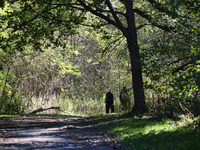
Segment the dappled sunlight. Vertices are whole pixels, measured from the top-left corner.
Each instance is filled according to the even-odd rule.
[[[165,150],[171,149],[176,150],[181,149],[196,149],[200,148],[200,135],[198,131],[189,130],[183,128],[188,128],[188,124],[186,122],[185,124],[180,121],[175,121],[168,119],[157,120],[154,118],[141,118],[137,117],[129,118],[124,117],[124,118],[116,115],[116,116],[112,115],[114,116],[108,116],[103,119],[107,120],[105,122],[101,122],[102,125],[105,124],[108,132],[109,133],[113,134],[119,138],[125,147],[132,150],[136,147],[138,149],[161,149]]]

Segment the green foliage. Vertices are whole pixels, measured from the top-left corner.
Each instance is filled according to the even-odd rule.
[[[115,12],[108,11],[108,2],[93,0],[87,2],[83,1],[38,1],[12,0],[14,1],[1,1],[0,20],[0,40],[1,44],[0,55],[0,69],[5,74],[5,69],[10,71],[9,76],[0,80],[0,89],[11,93],[16,90],[18,94],[25,96],[29,103],[33,97],[41,97],[47,99],[53,95],[59,96],[62,94],[68,98],[76,97],[80,99],[94,99],[100,101],[108,87],[112,87],[115,96],[119,98],[119,92],[123,86],[132,87],[131,76],[131,68],[129,52],[127,49],[127,44],[124,38],[128,30],[126,6],[123,1],[110,1]],[[200,72],[199,63],[200,57],[199,48],[200,44],[199,33],[199,2],[196,0],[172,0],[159,2],[150,0],[140,1],[135,0],[133,5],[136,16],[136,26],[138,30],[138,34],[139,44],[141,48],[140,52],[142,57],[143,73],[145,80],[145,84],[147,99],[152,105],[151,110],[162,116],[165,114],[173,115],[176,113],[189,113],[195,116],[199,114],[199,106]],[[93,27],[89,29],[77,25],[84,25]],[[152,91],[155,96],[152,103]],[[4,87],[5,79],[8,79]],[[114,27],[107,25],[111,23]],[[39,53],[41,50],[43,54]]]
[[[11,31],[6,33],[10,36],[6,37],[2,36],[1,41],[1,48],[4,49],[12,43],[16,50],[20,51],[24,50],[23,46],[28,45],[32,45],[35,50],[42,51],[41,47],[43,44],[44,39],[45,39],[53,43],[57,46],[61,45],[60,41],[59,39],[64,35],[68,30],[70,34],[74,32],[74,22],[79,23],[81,22],[86,18],[75,9],[72,8],[62,7],[68,3],[59,5],[57,2],[55,6],[52,2],[46,1],[35,1],[31,2],[25,1],[12,1],[11,5],[6,4],[7,8],[6,13],[1,15],[1,22],[4,23],[4,26],[1,30],[1,32],[9,29]],[[59,34],[54,32],[59,28]],[[7,43],[3,42],[6,38]],[[62,26],[62,28],[59,27]]]
[[[1,104],[0,114],[20,114],[24,113],[25,107],[25,103],[23,97],[17,94],[16,91],[14,91],[7,93],[7,90],[6,93],[5,92],[4,97],[0,97],[0,106]]]
[[[120,96],[121,108],[123,111],[130,112],[132,107],[132,101],[130,95],[130,93],[126,90],[125,92],[124,89],[120,92]]]
[[[152,92],[154,96],[150,96],[151,110],[158,115],[163,116],[173,116],[179,114],[179,113],[192,114],[195,116],[199,115],[199,81],[199,55],[199,31],[198,29],[200,24],[199,23],[198,10],[194,9],[198,4],[192,4],[188,1],[170,1],[170,3],[166,3],[164,2],[153,6],[161,12],[165,14],[165,20],[173,20],[173,31],[167,33],[155,28],[146,28],[151,31],[149,31],[151,36],[154,37],[146,47],[146,45],[142,47],[142,51],[143,71],[148,80],[145,83],[145,88]],[[191,8],[187,7],[191,5]],[[180,14],[184,14],[181,17]]]
[[[87,101],[93,100],[100,103],[100,101],[106,92],[107,88],[110,87],[113,89],[115,98],[118,99],[119,95],[118,91],[122,88],[118,85],[126,85],[131,86],[131,82],[130,72],[127,71],[127,63],[128,55],[124,52],[124,49],[118,49],[119,53],[124,53],[123,57],[124,65],[121,61],[121,54],[115,54],[107,52],[103,58],[101,54],[102,49],[106,46],[103,41],[101,41],[100,35],[90,29],[84,28],[80,28],[80,32],[78,36],[70,36],[64,40],[65,47],[60,47],[54,48],[50,43],[51,48],[46,49],[44,44],[43,53],[37,52],[34,51],[31,46],[27,46],[23,52],[16,52],[13,54],[12,61],[10,60],[3,61],[3,56],[10,56],[6,52],[2,53],[2,59],[3,65],[9,64],[10,72],[12,80],[7,82],[11,87],[15,89],[18,93],[23,95],[27,106],[26,112],[38,108],[32,107],[35,98],[39,99],[43,99],[43,103],[48,104],[49,99],[53,96],[62,97],[65,103],[65,99],[73,99],[72,103],[75,103],[76,99],[83,99]],[[82,113],[88,113],[83,109],[79,109],[85,111]],[[120,111],[120,107],[116,109],[118,111]],[[87,111],[88,110],[87,106],[85,106]],[[73,42],[75,41],[82,41],[80,42]],[[73,105],[74,109],[77,107]],[[69,109],[73,112],[75,110]],[[115,59],[117,56],[117,62]],[[117,102],[115,106],[118,106]],[[3,86],[3,81],[1,85]]]

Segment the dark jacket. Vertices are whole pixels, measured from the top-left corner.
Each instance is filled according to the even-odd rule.
[[[108,96],[110,100],[109,104],[113,104],[113,94],[111,92],[107,92],[106,95],[107,98]]]

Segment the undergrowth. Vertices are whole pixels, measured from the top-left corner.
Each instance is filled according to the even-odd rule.
[[[30,112],[39,108],[44,107],[42,108],[53,106],[58,106],[64,110],[76,115],[86,115],[101,114],[105,113],[105,99],[103,98],[99,100],[89,98],[82,100],[84,99],[74,98],[70,99],[59,97],[61,98],[52,97],[51,98],[43,100],[44,99],[33,99],[31,104],[28,105],[30,105],[27,110],[26,113],[30,113]],[[119,99],[115,99],[114,102],[115,108],[115,112],[119,113],[120,111],[121,113],[121,108]],[[42,114],[46,113],[47,114],[58,113],[62,113],[61,111],[55,110],[48,110],[40,113],[42,113]]]

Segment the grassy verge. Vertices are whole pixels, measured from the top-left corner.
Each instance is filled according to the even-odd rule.
[[[122,116],[118,114],[112,114],[114,115],[108,114],[110,115],[95,115],[90,117],[100,125],[106,126],[106,130],[108,133],[116,135],[122,143],[126,150],[135,150],[133,149],[142,150],[195,150],[200,149],[200,134],[199,130],[195,130],[194,126],[195,125],[191,124],[192,120],[183,119],[180,121],[175,121],[168,119],[157,119],[150,117],[145,116],[139,117],[136,116],[131,118]]]

